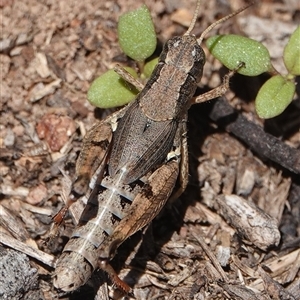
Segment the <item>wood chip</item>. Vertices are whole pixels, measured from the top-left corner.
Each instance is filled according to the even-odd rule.
[[[278,245],[280,240],[280,233],[278,229],[278,222],[258,208],[252,203],[236,195],[227,195],[223,196],[217,197],[217,208],[219,212],[238,232],[242,236],[253,243],[256,246],[264,250],[271,246]]]

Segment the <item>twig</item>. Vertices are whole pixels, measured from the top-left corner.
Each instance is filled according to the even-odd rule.
[[[249,146],[254,151],[260,155],[271,160],[292,172],[300,175],[300,151],[289,146],[284,143],[277,138],[267,133],[259,126],[249,121],[243,116],[233,109],[223,98],[219,98],[216,102],[210,114],[210,118],[222,126],[226,128],[226,130],[232,133]]]
[[[229,282],[229,280],[226,274],[222,268],[216,257],[213,254],[206,244],[204,240],[201,236],[197,236],[197,234],[191,228],[191,233],[192,235],[198,242],[205,252],[207,256],[208,256],[212,263],[219,273],[225,282]]]

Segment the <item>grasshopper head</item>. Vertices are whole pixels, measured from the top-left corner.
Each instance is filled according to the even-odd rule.
[[[195,78],[196,82],[200,80],[205,62],[205,54],[203,50],[197,41],[196,37],[192,35],[185,35],[181,37],[175,37],[171,39],[165,44],[164,49],[160,58],[161,61],[165,61],[166,65],[171,65],[181,70],[186,74],[188,74]]]

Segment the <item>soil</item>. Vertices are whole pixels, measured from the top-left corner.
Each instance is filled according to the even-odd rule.
[[[133,288],[132,295],[126,295],[130,299],[300,299],[300,105],[298,85],[294,100],[281,116],[267,120],[260,119],[255,112],[254,96],[269,75],[264,74],[254,78],[236,75],[231,79],[231,89],[224,98],[192,106],[188,118],[189,168],[189,185],[180,198],[167,205],[160,214],[149,226],[126,241],[119,249],[112,263],[121,278]],[[138,66],[122,52],[118,44],[117,23],[119,16],[140,6],[145,1],[135,0],[100,1],[88,0],[84,1],[26,0],[22,1],[2,0],[0,4],[2,26],[0,42],[1,83],[0,90],[0,246],[1,258],[0,299],[118,299],[122,296],[105,273],[97,270],[89,282],[75,292],[65,293],[56,290],[52,283],[55,261],[60,255],[74,227],[72,217],[68,215],[55,240],[49,242],[52,221],[51,217],[62,207],[68,180],[74,180],[76,159],[81,149],[83,136],[96,121],[104,118],[114,111],[94,108],[87,100],[87,92],[93,80],[117,64],[133,66],[138,72]],[[218,27],[217,32],[245,35],[260,41],[269,49],[273,64],[279,72],[286,73],[282,59],[282,52],[290,34],[295,30],[300,18],[300,5],[298,0],[263,0]],[[196,1],[145,0],[154,22],[158,40],[158,53],[163,43],[173,36],[184,34],[195,10]],[[193,33],[197,36],[214,21],[246,4],[243,0],[216,0],[203,2]],[[223,77],[228,71],[207,52],[207,61],[197,95],[221,84]],[[13,259],[18,263],[10,264]]]

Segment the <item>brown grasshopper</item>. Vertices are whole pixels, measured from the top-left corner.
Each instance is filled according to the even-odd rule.
[[[244,10],[250,5],[244,7],[209,26],[198,39],[190,33],[195,24],[200,5],[198,0],[196,11],[190,26],[183,36],[170,39],[165,44],[157,65],[150,79],[132,103],[93,126],[85,136],[82,149],[76,165],[76,179],[72,186],[70,198],[65,207],[53,219],[58,224],[62,221],[69,206],[77,199],[89,192],[89,199],[77,226],[57,263],[54,278],[54,287],[66,292],[74,291],[87,281],[95,269],[100,268],[107,271],[115,285],[126,293],[130,291],[129,287],[119,279],[109,262],[114,257],[119,246],[129,237],[149,223],[156,217],[169,198],[177,198],[186,188],[188,181],[188,156],[186,132],[187,112],[191,104],[203,102],[221,95],[228,89],[229,79],[236,71],[231,71],[224,79],[223,84],[211,91],[193,99],[197,84],[201,78],[206,55],[200,45],[204,37],[212,28]],[[135,85],[135,82],[129,75],[125,74],[126,79]],[[89,185],[93,177],[95,182],[89,191]]]

